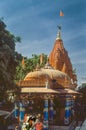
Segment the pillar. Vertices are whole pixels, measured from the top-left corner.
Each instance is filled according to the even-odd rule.
[[[74,101],[75,103],[73,96],[71,98],[71,117],[73,121],[73,119],[75,114],[74,109],[74,103],[75,105]]]
[[[16,102],[15,105],[14,110],[15,108],[14,113],[15,118],[18,118],[19,114],[19,110],[18,105]]]
[[[47,97],[44,101],[44,117],[43,126],[44,126],[43,130],[48,130],[48,101]]]
[[[23,122],[24,119],[25,109],[22,103],[20,103],[20,113],[19,118],[20,116],[20,122]]]
[[[71,110],[71,100],[70,96],[66,96],[65,111],[64,124],[68,125],[70,122]]]
[[[49,117],[50,121],[54,122],[53,121],[54,114],[53,105],[53,99],[50,99],[50,104]]]

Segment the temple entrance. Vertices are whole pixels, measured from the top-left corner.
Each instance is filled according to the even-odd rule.
[[[48,120],[48,123],[51,125],[64,125],[65,123],[64,124],[65,112],[65,108],[66,100],[65,95],[61,96],[62,95],[56,96],[58,95],[53,95],[52,97],[49,95],[48,94],[46,99],[45,97],[46,97],[43,93],[43,95],[38,94],[40,95],[34,95],[34,94],[29,96],[23,95],[22,96],[22,103],[24,104],[25,108],[25,113],[27,113],[31,115],[37,115],[35,116],[39,115],[42,121],[44,120],[44,112],[47,112],[48,118],[47,116]],[[68,117],[68,125],[71,121],[71,117],[72,116]],[[47,111],[44,110],[47,109]],[[46,104],[47,101],[47,106]]]

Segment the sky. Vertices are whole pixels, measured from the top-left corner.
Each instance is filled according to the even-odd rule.
[[[38,54],[38,55],[42,53],[49,55],[54,45],[56,38],[58,30],[57,25],[59,25],[62,27],[61,32],[61,34],[63,42],[65,48],[68,52],[68,55],[70,58],[73,68],[76,68],[76,72],[78,80],[78,85],[82,83],[82,82],[86,82],[86,5],[86,1],[84,0],[16,0],[18,1],[12,0],[0,0],[0,18],[3,17],[8,30],[16,36],[20,36],[22,42],[20,43],[16,43],[16,50],[24,56],[26,56],[29,58],[34,54]],[[64,17],[60,17],[59,13],[61,9],[64,14]]]

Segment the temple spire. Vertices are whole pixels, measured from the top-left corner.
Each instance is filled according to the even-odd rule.
[[[56,26],[58,27],[58,31],[57,35],[56,40],[61,39],[61,26]]]

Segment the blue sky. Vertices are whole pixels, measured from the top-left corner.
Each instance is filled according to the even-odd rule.
[[[68,52],[68,54],[71,60],[74,69],[75,68],[77,69],[76,70],[78,78],[78,82],[79,84],[83,81],[82,77],[86,77],[86,6],[85,8],[86,1],[84,0],[16,0],[18,1],[12,0],[0,0],[0,17],[4,17],[4,20],[7,26],[7,29],[12,32],[12,33],[21,37],[22,41],[21,43],[17,43],[16,46],[16,50],[24,56],[27,56],[28,58],[32,56],[32,54],[39,54],[44,53],[48,55],[49,55],[51,50],[52,50],[56,37],[58,29],[57,30],[57,25],[61,25],[62,29],[61,33],[64,45],[64,46]],[[65,17],[60,17],[59,14],[60,8],[63,12]]]

